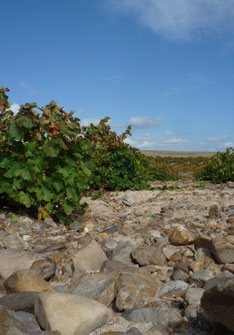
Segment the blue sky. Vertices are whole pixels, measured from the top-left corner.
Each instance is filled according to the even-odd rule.
[[[1,85],[11,88],[10,99],[16,110],[18,104],[35,101],[41,106],[54,99],[68,110],[74,110],[83,123],[94,122],[105,116],[110,116],[112,126],[119,133],[129,124],[133,125],[133,135],[128,141],[133,145],[143,149],[212,151],[221,150],[234,144],[234,0],[19,0],[9,0],[1,2],[1,38],[0,73]]]

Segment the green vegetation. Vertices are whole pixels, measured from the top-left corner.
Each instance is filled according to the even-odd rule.
[[[133,189],[137,190],[149,187],[149,180],[163,175],[164,171],[160,167],[160,174],[157,175],[158,168],[151,165],[146,156],[138,150],[127,145],[124,141],[131,131],[130,126],[122,135],[117,135],[108,124],[109,118],[102,119],[97,126],[91,124],[86,127],[81,127],[79,119],[74,117],[73,113],[67,113],[53,101],[45,107],[39,107],[35,103],[22,105],[18,113],[14,114],[11,110],[7,95],[8,89],[0,88],[0,198],[2,206],[7,206],[13,209],[22,208],[28,209],[32,213],[37,213],[40,219],[52,215],[57,218],[66,216],[76,212],[82,211],[83,207],[80,202],[81,196],[87,191],[96,190],[96,196],[100,195],[103,190],[118,190]]]
[[[234,181],[234,148],[227,148],[225,152],[219,152],[212,157],[210,161],[204,168],[201,172],[197,174],[197,179],[210,181],[214,183],[223,183],[229,181]]]
[[[72,113],[67,113],[53,101],[47,106],[40,108],[35,104],[28,104],[22,105],[19,111],[15,116],[9,108],[8,97],[6,94],[7,89],[0,89],[0,187],[1,203],[5,203],[13,208],[22,206],[38,213],[39,218],[43,218],[51,214],[55,214],[59,215],[60,213],[71,214],[74,209],[78,211],[82,209],[80,202],[81,195],[88,187],[91,174],[90,168],[92,165],[92,161],[91,157],[92,153],[91,143],[85,138],[82,135],[79,119],[74,118]]]
[[[92,177],[90,180],[90,189],[120,190],[133,189],[138,190],[143,189],[148,187],[150,178],[148,170],[149,168],[149,164],[145,156],[138,150],[127,145],[124,141],[127,136],[131,134],[131,130],[129,126],[123,134],[118,135],[113,131],[108,123],[109,118],[105,118],[96,126],[92,124],[83,128],[83,133],[85,137],[92,145],[94,156],[94,163],[92,171]]]
[[[7,95],[8,89],[0,88],[0,198],[2,209],[5,205],[14,210],[18,208],[28,210],[42,219],[50,215],[56,218],[64,220],[68,216],[82,211],[84,206],[80,201],[83,194],[91,193],[94,199],[100,197],[104,190],[124,190],[128,189],[137,190],[150,188],[150,181],[156,180],[165,181],[194,176],[196,174],[200,180],[210,180],[214,182],[223,182],[234,179],[234,150],[230,148],[224,153],[218,153],[212,158],[194,157],[148,157],[139,151],[125,143],[125,138],[131,134],[131,127],[127,128],[123,134],[117,135],[108,124],[109,118],[102,119],[99,124],[81,127],[79,118],[74,117],[73,113],[67,113],[53,101],[44,107],[39,107],[34,103],[21,105],[19,112],[15,115],[11,110]],[[162,190],[174,190],[176,186],[161,186]]]

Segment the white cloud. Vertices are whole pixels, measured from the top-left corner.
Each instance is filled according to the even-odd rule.
[[[234,147],[234,142],[230,142],[232,141],[224,143],[224,147],[226,148],[230,147]]]
[[[228,136],[210,136],[212,137],[208,137],[207,140],[209,142],[217,142],[225,140],[229,139],[228,138]]]
[[[106,76],[99,78],[103,81],[104,81],[112,83],[119,83],[121,81],[121,77],[119,76],[114,75],[110,76]]]
[[[165,144],[179,144],[186,143],[187,141],[186,139],[179,137],[175,137],[173,138],[167,139],[163,141]]]
[[[160,125],[161,124],[161,120],[158,118],[143,116],[144,117],[138,116],[136,116],[129,119],[128,124],[132,126],[132,128],[139,129],[149,129],[154,128]]]
[[[13,103],[10,108],[11,111],[15,114],[17,114],[20,108],[20,105],[16,103]]]
[[[101,118],[86,118],[81,120],[81,125],[83,126],[87,126],[91,124],[91,123],[95,125],[96,125],[100,122]]]
[[[21,81],[19,84],[20,88],[21,88],[28,91],[33,95],[38,95],[39,93],[40,92],[32,87],[32,86],[25,82]]]
[[[233,27],[234,11],[234,0],[105,0],[111,4],[111,8],[124,14],[129,14],[133,15],[144,25],[150,29],[155,33],[170,39],[190,40],[194,36],[206,35],[212,33],[219,33],[229,27]]]
[[[162,92],[162,95],[168,97],[166,96],[171,96],[180,94],[184,92],[184,89],[179,87],[175,87],[170,89],[169,89]]]

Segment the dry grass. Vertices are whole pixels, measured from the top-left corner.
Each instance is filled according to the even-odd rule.
[[[202,152],[178,151],[164,151],[146,150],[142,150],[143,153],[148,156],[155,157],[157,156],[162,157],[182,157],[186,158],[191,157],[193,158],[200,157],[210,158],[211,157],[216,153],[212,152]]]

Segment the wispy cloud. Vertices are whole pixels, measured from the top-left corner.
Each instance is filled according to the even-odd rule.
[[[100,121],[102,118],[86,118],[81,120],[81,125],[83,126],[87,126],[91,124],[91,123],[95,125],[97,125]]]
[[[207,141],[210,142],[218,142],[223,141],[228,139],[228,136],[224,135],[225,136],[211,136],[207,138]]]
[[[19,87],[26,90],[31,94],[35,96],[36,96],[40,93],[39,92],[38,90],[33,88],[32,86],[25,82],[21,81],[19,84]]]
[[[173,138],[167,139],[163,141],[163,143],[168,144],[179,144],[186,143],[187,141],[187,139],[179,137],[175,137]]]
[[[184,92],[184,89],[180,87],[176,87],[169,89],[162,92],[162,95],[166,97],[176,95],[178,95]]]
[[[140,136],[138,136],[134,134],[132,137],[128,137],[125,142],[131,145],[140,149],[145,149],[166,150],[183,150],[188,149],[191,144],[189,140],[181,136],[177,136],[172,132],[169,131],[162,134],[148,133],[146,133]]]
[[[112,83],[119,83],[121,81],[121,77],[119,76],[113,75],[111,76],[104,76],[100,78],[100,80]]]
[[[144,25],[150,29],[155,33],[164,37],[175,40],[189,40],[195,36],[201,36],[213,33],[219,33],[228,28],[233,27],[234,11],[234,0],[106,0],[111,5],[112,9],[121,13],[133,15]]]
[[[159,118],[143,116],[136,116],[130,118],[128,124],[132,126],[132,128],[139,129],[149,129],[158,127],[161,123],[161,119]]]

